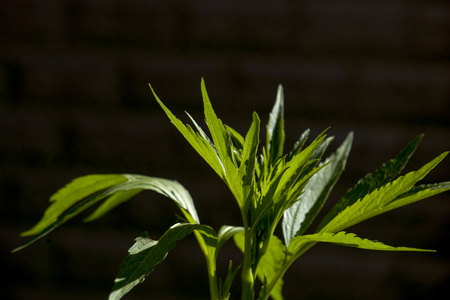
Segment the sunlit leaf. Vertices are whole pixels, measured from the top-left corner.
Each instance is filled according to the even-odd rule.
[[[345,196],[341,198],[337,204],[333,208],[323,219],[318,227],[318,231],[322,228],[332,219],[347,207],[351,205],[361,198],[379,188],[395,178],[402,170],[406,165],[418,146],[423,136],[421,135],[416,138],[394,158],[382,165],[379,169],[372,173],[367,175],[356,184],[353,188],[349,190]]]
[[[386,245],[380,242],[366,239],[359,238],[354,233],[347,233],[342,231],[337,233],[330,233],[326,232],[309,235],[300,236],[293,238],[290,246],[288,251],[293,255],[298,250],[300,245],[305,242],[322,242],[331,243],[343,246],[352,247],[370,250],[389,251],[410,251],[431,252],[435,252],[434,250],[430,250],[407,247],[395,247]]]
[[[218,237],[218,241],[217,248],[220,249],[224,243],[234,236],[235,235],[245,230],[243,227],[240,227],[232,226],[225,225],[221,227],[217,235]]]
[[[236,184],[240,186],[241,195],[240,195],[241,199],[238,199],[241,207],[245,207],[251,199],[254,186],[254,176],[257,150],[258,150],[259,139],[260,121],[258,115],[254,112],[252,124],[245,138],[244,145],[242,153],[241,162],[238,171],[238,178],[239,182]]]
[[[128,257],[122,265],[109,297],[110,300],[116,300],[120,299],[133,288],[140,283],[144,281],[147,276],[155,269],[155,267],[165,259],[169,251],[175,246],[176,242],[191,234],[194,230],[203,231],[210,235],[215,235],[214,231],[209,227],[204,225],[185,223],[178,223],[168,229],[162,237],[157,241],[150,239],[147,233],[136,239],[136,243],[130,248]]]
[[[275,103],[270,114],[269,119],[266,130],[266,147],[268,151],[268,162],[271,163],[276,161],[283,156],[283,150],[285,137],[284,126],[284,96],[283,87],[279,84]]]
[[[407,192],[402,194],[386,205],[384,206],[383,210],[387,211],[407,205],[430,197],[450,190],[450,182],[444,182],[440,183],[420,185],[415,187]]]
[[[107,199],[87,220],[93,220],[103,215],[121,203],[142,190],[152,190],[164,195],[174,201],[189,221],[195,223],[199,223],[198,216],[192,199],[189,193],[182,185],[175,181],[159,178],[140,175],[122,174],[124,175],[90,175],[85,177],[77,178],[52,196],[52,204],[46,211],[40,222],[33,228],[23,233],[23,235],[36,235],[28,242],[13,251],[17,251],[29,245],[47,234],[56,228],[100,201],[106,198]],[[91,189],[87,189],[89,180],[94,180]],[[94,182],[101,182],[98,186]]]
[[[202,130],[197,133],[188,125],[184,125],[179,119],[175,117],[172,113],[163,103],[158,97],[151,86],[150,87],[154,96],[171,121],[180,132],[191,145],[200,155],[213,169],[221,178],[225,180],[225,172],[224,167],[213,145],[206,136],[206,135]],[[194,124],[197,129],[201,128],[194,122]]]
[[[80,177],[75,179],[52,195],[50,199],[51,204],[45,212],[41,220],[31,229],[22,233],[21,236],[31,236],[39,233],[49,226],[50,224],[55,223],[64,212],[71,208],[81,200],[93,194],[115,185],[119,184],[127,180],[123,175],[109,174],[107,175],[91,175]]]
[[[349,134],[341,146],[329,157],[323,163],[329,163],[311,177],[304,188],[303,193],[299,196],[299,200],[286,210],[285,209],[282,225],[283,233],[286,245],[287,247],[290,241],[294,236],[303,234],[320,211],[330,192],[338,180],[345,167],[346,163],[351,147],[353,138],[353,134]]]
[[[447,152],[440,155],[415,172],[411,172],[381,187],[366,195],[361,199],[357,201],[353,204],[347,207],[342,211],[324,227],[321,230],[321,232],[334,232],[339,231],[392,209],[400,206],[389,206],[390,203],[402,195],[410,191],[418,181],[424,178],[448,153]],[[406,204],[410,201],[412,202],[425,198],[423,197],[418,197],[421,199],[414,199],[416,194],[407,193],[409,201],[399,202]],[[432,195],[440,190],[443,191],[448,190],[444,187],[443,189],[438,188],[433,190],[428,189],[423,192]]]

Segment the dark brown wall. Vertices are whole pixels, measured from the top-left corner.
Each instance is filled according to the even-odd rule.
[[[153,193],[146,193],[96,222],[83,225],[79,217],[22,252],[12,255],[8,252],[22,242],[18,235],[38,221],[51,194],[74,177],[92,173],[136,173],[177,179],[190,190],[196,202],[201,220],[217,229],[223,224],[240,225],[237,207],[221,182],[174,129],[152,97],[147,84],[151,83],[162,100],[179,116],[186,110],[201,121],[200,77],[204,77],[217,114],[228,124],[242,131],[249,126],[253,109],[259,113],[264,124],[275,99],[278,83],[285,87],[288,146],[309,126],[316,135],[330,125],[329,134],[336,136],[336,146],[351,129],[355,132],[355,142],[345,175],[333,194],[326,209],[362,176],[380,166],[417,135],[425,132],[425,138],[407,170],[413,170],[450,147],[450,3],[446,1],[331,1],[76,1],[72,0],[12,1],[0,1],[0,217],[3,299],[105,299],[121,264],[134,238],[146,229],[155,240],[175,221],[173,205]],[[448,239],[450,208],[448,194],[388,214],[357,226],[352,230],[362,236],[392,244],[438,249],[438,254],[372,252],[326,245],[315,247],[287,273],[285,299],[430,299],[442,293],[450,275]],[[144,299],[147,293],[153,299],[206,299],[208,295],[203,259],[194,241],[190,239],[182,242],[144,283],[125,299]],[[450,180],[449,159],[428,176],[430,181]],[[230,257],[239,259],[239,254],[230,243],[219,260],[224,267]]]

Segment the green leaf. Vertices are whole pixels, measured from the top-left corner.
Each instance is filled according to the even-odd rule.
[[[105,200],[91,215],[82,221],[90,222],[98,219],[103,216],[111,210],[122,203],[128,201],[136,195],[143,191],[143,189],[134,189],[128,190],[119,191],[115,193]]]
[[[216,150],[224,169],[225,181],[241,207],[242,207],[243,201],[241,197],[244,193],[243,188],[239,179],[238,168],[234,163],[232,157],[232,147],[231,138],[222,122],[216,115],[208,96],[203,78],[202,78],[201,86],[206,122],[210,132]]]
[[[115,185],[119,184],[127,180],[124,176],[113,174],[111,175],[90,175],[77,178],[53,194],[50,199],[51,205],[45,212],[41,220],[31,229],[22,233],[21,236],[29,236],[37,234],[41,232],[51,224],[56,222],[61,215],[63,213],[74,206],[79,201],[93,194]]]
[[[411,172],[395,180],[368,194],[350,206],[346,208],[326,225],[320,232],[334,232],[342,230],[349,227],[387,211],[415,201],[423,199],[429,195],[433,195],[438,192],[447,190],[446,186],[433,189],[420,189],[419,191],[407,193],[412,189],[417,182],[425,177],[448,153],[447,152],[440,155],[424,166],[415,172]],[[395,205],[390,203],[395,200],[401,198],[402,195],[407,195],[404,200]]]
[[[350,133],[340,147],[329,157],[324,162],[325,166],[312,176],[306,184],[302,194],[299,196],[298,201],[285,211],[282,224],[283,233],[285,241],[287,247],[290,241],[294,236],[303,234],[310,225],[321,209],[324,203],[328,197],[332,189],[338,180],[345,167],[348,156],[349,155],[354,135]]]
[[[301,135],[294,145],[293,150],[289,153],[287,161],[291,160],[293,156],[294,156],[300,152],[305,144],[308,138],[310,131],[310,129],[306,129]]]
[[[282,267],[285,259],[285,245],[276,236],[272,236],[270,242],[269,247],[267,251],[261,259],[258,265],[257,275],[261,281],[267,283],[271,282],[274,277]],[[272,290],[270,294],[273,300],[283,300],[282,292],[283,284],[283,280],[284,279],[280,278]]]
[[[274,188],[272,182],[274,183],[277,181],[273,181],[268,185],[269,189],[275,188],[275,192],[272,200],[276,203],[280,195],[288,191],[291,186],[295,183],[302,171],[304,166],[308,163],[309,159],[313,156],[315,151],[320,145],[324,141],[325,136],[322,132],[309,146],[299,153],[294,156],[291,160],[284,165],[283,169],[279,172],[278,176],[282,176]]]
[[[450,191],[450,182],[444,182],[440,183],[420,185],[403,194],[399,196],[391,202],[387,204],[384,208],[385,211],[387,211],[419,201],[425,199],[443,192]]]
[[[259,262],[256,273],[258,277],[264,285],[266,284],[271,281],[283,265],[285,257],[285,251],[286,247],[276,236],[272,236],[270,242],[267,252],[263,256]],[[270,293],[271,297],[275,300],[283,300],[282,292],[283,282],[282,278],[280,278]],[[234,240],[237,247],[244,253],[245,249],[244,233],[240,232],[234,236]],[[264,286],[263,287],[260,293],[264,293]]]
[[[431,252],[435,252],[435,250],[430,250],[414,248],[406,247],[397,247],[389,246],[377,241],[374,241],[357,237],[354,233],[347,233],[342,231],[337,233],[332,233],[326,232],[309,235],[299,236],[294,238],[289,248],[290,253],[294,254],[298,248],[299,245],[305,242],[322,242],[331,243],[343,246],[359,248],[370,250],[391,251],[410,251]]]
[[[249,129],[244,141],[244,145],[242,153],[241,162],[238,171],[238,178],[239,182],[233,184],[233,186],[238,185],[240,191],[238,200],[240,203],[240,207],[244,207],[248,205],[252,197],[251,197],[253,190],[254,177],[256,160],[256,156],[258,148],[259,140],[260,120],[257,114],[253,112],[253,120],[250,129]]]
[[[93,175],[77,178],[65,187],[60,190],[51,198],[53,202],[51,206],[47,209],[41,221],[34,227],[22,234],[25,235],[35,235],[32,239],[16,249],[13,252],[20,250],[46,235],[53,230],[93,205],[106,198],[111,197],[91,215],[87,220],[93,220],[103,215],[138,192],[144,190],[153,190],[173,200],[191,223],[200,223],[193,201],[189,193],[182,185],[175,181],[160,178],[138,175],[125,174],[123,175]],[[92,185],[88,183],[92,181]]]
[[[240,268],[241,267],[238,267],[233,270],[232,262],[230,259],[228,271],[224,282],[222,283],[220,280],[220,300],[228,300],[230,297],[230,293],[229,293],[232,283]]]
[[[224,243],[230,239],[230,238],[243,231],[244,231],[244,228],[242,227],[231,226],[227,225],[223,225],[219,230],[218,234],[217,235],[218,240],[217,247],[216,246],[217,251],[222,247]]]
[[[224,125],[225,127],[228,131],[232,139],[232,140],[239,151],[243,151],[242,150],[244,146],[244,137],[238,132],[231,127],[225,124]]]
[[[231,141],[230,145],[232,148],[232,156],[233,162],[236,166],[240,166],[242,158],[241,157],[244,146],[244,138],[235,130],[229,126],[228,127],[225,123],[224,125],[228,132],[231,139]]]
[[[317,231],[321,230],[327,223],[347,207],[353,204],[359,199],[386,184],[400,174],[415,151],[423,137],[422,135],[417,137],[394,158],[385,164],[384,164],[377,170],[371,174],[368,174],[356,184],[353,188],[349,190],[345,196],[341,198],[337,204],[333,208],[323,219],[318,227]]]
[[[215,264],[216,259],[220,249],[226,242],[236,234],[244,230],[244,228],[242,227],[231,226],[227,225],[223,225],[219,230],[219,232],[212,235],[210,233],[204,231],[202,232],[196,232],[197,239],[202,250],[206,257],[210,262]]]
[[[271,171],[277,173],[270,176],[270,180],[266,185],[262,186],[261,196],[254,210],[254,214],[252,228],[254,229],[258,227],[257,223],[269,214],[271,211],[276,218],[269,218],[273,221],[278,222],[281,218],[285,208],[289,207],[293,202],[289,196],[299,194],[294,192],[302,185],[296,185],[306,166],[311,163],[310,160],[317,149],[326,137],[323,132],[306,148],[302,151],[294,156],[290,161],[283,165],[282,159],[278,160],[276,167]],[[312,176],[312,174],[319,169],[310,171],[310,175]],[[270,209],[276,206],[278,209],[275,211]]]
[[[110,193],[116,193],[120,191],[152,190],[172,199],[183,212],[190,222],[200,223],[193,201],[188,191],[179,183],[177,181],[160,178],[141,175],[129,174],[123,174],[129,181],[116,186],[105,192]],[[87,220],[92,220],[103,215],[124,201],[120,198],[113,202],[110,198],[102,204]]]
[[[214,146],[212,143],[197,123],[188,115],[194,123],[195,126],[199,132],[197,133],[188,125],[185,126],[180,120],[175,117],[172,113],[163,103],[157,96],[152,87],[150,86],[154,96],[171,121],[180,132],[191,145],[200,155],[213,169],[224,181],[225,179],[225,171],[224,167]]]
[[[278,85],[278,89],[275,103],[269,117],[269,120],[266,129],[267,133],[266,142],[266,146],[268,153],[268,160],[270,164],[276,161],[283,156],[283,150],[285,137],[284,126],[284,96],[283,89],[282,85]]]
[[[143,282],[148,275],[155,269],[155,267],[165,259],[169,251],[174,248],[176,242],[182,239],[186,236],[190,234],[195,230],[203,232],[209,235],[216,235],[210,227],[203,225],[187,223],[178,223],[168,229],[158,242],[149,238],[147,233],[136,239],[136,243],[129,249],[129,254],[122,265],[109,297],[110,300],[116,300],[120,299],[133,288],[138,284]]]

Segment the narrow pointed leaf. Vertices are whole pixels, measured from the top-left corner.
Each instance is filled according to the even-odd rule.
[[[430,250],[407,247],[395,247],[386,245],[380,242],[361,238],[352,233],[347,233],[342,231],[337,233],[330,233],[326,232],[296,237],[292,240],[292,244],[289,248],[289,252],[294,254],[298,245],[304,242],[322,242],[331,243],[343,246],[352,247],[370,250],[389,251],[410,251],[431,252],[435,252],[434,250]]]
[[[306,129],[301,135],[294,145],[293,149],[289,154],[287,161],[291,160],[293,156],[294,156],[302,150],[308,138],[310,131],[310,129]]]
[[[421,135],[417,137],[393,159],[384,164],[377,170],[371,174],[368,174],[351,189],[347,193],[344,197],[342,197],[329,213],[323,219],[318,227],[317,231],[321,230],[327,223],[347,207],[353,204],[359,199],[386,184],[400,174],[400,173],[406,165],[424,136]]]
[[[238,132],[229,126],[225,124],[224,125],[226,129],[227,129],[230,134],[230,135],[238,150],[242,151],[242,150],[244,146],[244,137]]]
[[[158,97],[151,86],[150,87],[155,98],[163,109],[171,121],[180,132],[191,145],[200,155],[212,168],[221,178],[225,180],[225,171],[221,161],[214,147],[206,136],[202,130],[198,133],[194,132],[190,125],[185,125],[177,118],[173,114],[163,103]],[[194,123],[195,127],[200,128],[196,123]]]
[[[305,176],[315,169],[319,163],[322,158],[323,155],[327,148],[334,139],[334,137],[328,137],[323,140],[323,141],[319,146],[314,152],[313,156],[309,159],[308,163],[304,166],[299,176],[299,178],[301,178]],[[322,163],[319,165],[323,166],[329,163],[330,162],[325,162],[327,163]]]
[[[382,209],[385,211],[387,211],[419,201],[430,197],[450,190],[450,182],[443,182],[441,183],[420,185],[401,195],[388,204]]]
[[[285,137],[284,126],[284,96],[283,87],[279,84],[275,103],[269,117],[267,128],[266,146],[268,151],[268,158],[270,163],[277,161],[283,154],[283,149]]]
[[[239,266],[233,270],[232,262],[230,259],[228,271],[224,282],[222,283],[224,284],[220,284],[220,293],[221,297],[220,300],[228,300],[230,297],[230,292],[229,292],[233,281],[236,276],[237,275],[240,268]]]
[[[425,177],[448,153],[447,152],[440,155],[415,172],[411,172],[389,183],[367,195],[350,206],[346,208],[326,225],[326,226],[321,229],[321,232],[334,232],[342,230],[349,227],[387,211],[387,209],[393,209],[388,205],[395,199],[411,190],[417,182]],[[428,191],[427,193],[433,194],[432,192]],[[416,199],[408,198],[414,201]],[[396,205],[395,208],[400,206]],[[438,190],[432,190],[435,192]],[[411,194],[409,197],[413,197]],[[408,204],[408,202],[403,203]]]
[[[125,261],[121,266],[121,269],[116,279],[111,293],[109,297],[110,300],[116,300],[120,299],[133,288],[138,284],[144,281],[147,276],[154,270],[156,266],[164,260],[170,250],[175,246],[176,242],[182,239],[186,236],[190,234],[195,230],[205,232],[210,235],[214,235],[214,231],[209,227],[204,225],[185,223],[178,223],[168,229],[158,242],[149,238],[147,233],[136,239],[136,243],[130,248],[128,256]]]
[[[143,189],[134,189],[128,190],[119,191],[115,193],[105,200],[91,215],[82,221],[90,222],[98,219],[103,216],[111,210],[119,205],[124,202],[128,201],[136,195],[143,191]]]
[[[243,192],[243,188],[238,179],[238,169],[233,161],[231,151],[232,151],[231,140],[227,130],[221,120],[216,115],[209,99],[203,79],[202,78],[201,86],[206,122],[210,132],[215,148],[224,169],[224,173],[225,181],[233,194],[238,201]]]
[[[250,128],[245,138],[244,145],[242,153],[241,162],[238,171],[238,178],[239,182],[232,184],[235,185],[240,185],[241,187],[238,201],[240,202],[240,207],[246,206],[249,198],[253,189],[254,174],[256,161],[256,156],[258,148],[259,140],[260,120],[257,114],[255,112],[253,115],[253,120]]]
[[[338,180],[345,167],[348,156],[349,155],[353,139],[353,135],[351,132],[340,147],[329,157],[323,163],[329,163],[311,177],[304,188],[303,193],[299,196],[299,200],[286,210],[285,209],[282,225],[286,246],[288,246],[290,241],[294,236],[303,234],[310,225],[319,212],[335,184]]]
[[[277,172],[276,173],[267,185],[263,186],[259,204],[256,208],[254,214],[254,219],[253,223],[256,224],[270,212],[270,208],[275,204],[280,209],[284,209],[290,206],[294,202],[289,199],[288,195],[292,194],[292,187],[295,186],[306,165],[310,164],[310,160],[313,156],[316,149],[318,148],[325,138],[324,132],[322,133],[306,148],[302,151],[294,156],[290,161],[282,166],[278,169],[274,168],[273,172]],[[281,219],[283,212],[279,211],[273,212],[278,216],[277,220]],[[277,162],[280,163],[281,159]]]
[[[211,134],[217,152],[221,160],[225,167],[225,172],[231,167],[230,163],[231,163],[229,140],[228,132],[222,122],[215,113],[206,90],[206,88],[203,79],[201,85],[204,108],[204,112],[206,120],[207,125]]]
[[[275,196],[274,197],[276,202],[277,196],[285,192],[294,184],[301,172],[304,166],[308,163],[309,159],[313,156],[316,149],[318,148],[325,138],[325,135],[321,134],[309,146],[299,153],[292,158],[284,167],[285,172],[280,173],[281,179],[278,184],[276,188]]]
[[[196,223],[200,223],[193,201],[188,191],[179,183],[177,181],[160,178],[141,175],[129,174],[122,174],[129,180],[104,192],[112,194],[121,191],[134,191],[151,190],[159,193],[171,199],[176,203],[178,207],[186,212],[189,219],[193,219]],[[92,220],[103,215],[124,201],[122,200],[129,200],[130,196],[125,199],[119,198],[116,202],[109,199],[102,204],[87,220]]]
[[[41,220],[31,229],[22,233],[21,236],[29,236],[37,234],[41,232],[51,224],[57,221],[61,214],[72,207],[81,200],[95,193],[103,190],[107,188],[121,183],[127,180],[126,178],[121,175],[110,174],[112,175],[91,175],[80,177],[75,179],[52,195],[50,199],[51,204],[45,212]]]
[[[60,190],[51,198],[53,202],[51,206],[46,210],[42,219],[36,226],[21,235],[36,235],[23,245],[13,250],[14,252],[22,249],[46,235],[53,230],[100,201],[112,196],[87,219],[92,220],[103,215],[139,191],[146,190],[152,190],[164,195],[174,201],[189,221],[193,223],[199,223],[199,219],[192,199],[189,193],[182,185],[175,181],[160,178],[138,175],[125,174],[123,175],[91,175],[84,177],[77,178],[65,187]],[[99,182],[109,181],[109,185],[116,184],[102,190],[98,191],[98,187],[91,189],[91,195],[87,194],[86,186],[89,181],[98,182],[100,177],[104,179]],[[125,194],[115,195],[125,192]],[[66,202],[70,203],[69,207]],[[74,194],[70,193],[72,190]]]

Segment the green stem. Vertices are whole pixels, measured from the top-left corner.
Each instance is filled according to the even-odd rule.
[[[207,258],[206,257],[208,271],[208,275],[210,292],[211,300],[219,300],[220,298],[217,282],[216,273],[216,262]]]
[[[241,300],[254,300],[254,277],[252,269],[252,255],[251,242],[252,238],[248,226],[245,226],[245,232],[244,230],[245,238],[245,244],[244,259],[241,276],[242,280],[242,293]]]
[[[204,240],[201,234],[200,235],[197,231],[193,231],[197,239],[199,245],[204,255],[206,262],[208,277],[210,292],[211,300],[219,300],[220,298],[217,280],[216,267],[216,256],[211,253],[209,253]]]

